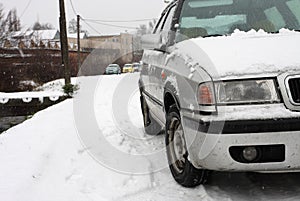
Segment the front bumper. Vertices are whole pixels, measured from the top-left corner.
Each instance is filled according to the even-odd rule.
[[[123,73],[132,73],[134,71],[131,69],[123,69]]]
[[[269,119],[246,119],[223,121],[214,121],[211,118],[209,122],[202,121],[201,117],[197,118],[192,118],[187,115],[182,115],[183,124],[185,133],[186,142],[189,153],[189,159],[196,168],[203,168],[211,170],[224,171],[246,171],[271,172],[284,171],[282,172],[296,171],[300,170],[300,117],[295,117],[300,114],[298,113],[289,118]],[[259,162],[244,163],[235,159],[230,151],[231,147],[254,147],[252,146],[263,147],[267,146],[279,147],[277,146],[283,147],[283,152],[279,153],[284,155],[283,160],[279,160]],[[279,154],[276,151],[270,154]]]

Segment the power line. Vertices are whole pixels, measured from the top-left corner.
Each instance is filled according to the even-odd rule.
[[[100,35],[102,35],[99,31],[92,26],[87,22],[86,21],[86,20],[81,17],[79,18],[91,29]],[[72,0],[70,0],[71,7],[74,14],[74,15],[78,16],[78,15],[75,8]]]
[[[115,27],[120,28],[133,29],[137,29],[137,27],[132,27],[126,26],[116,25],[110,24],[99,22],[93,21],[89,21],[92,23],[93,23],[106,26]]]
[[[71,7],[73,11],[73,13],[77,16],[78,15],[76,11],[73,3],[72,0],[70,0]]]
[[[85,19],[85,20],[93,22],[108,22],[108,23],[110,22],[115,23],[113,22],[120,23],[135,22],[142,22],[147,21],[156,20],[156,18],[150,18],[152,19],[148,18],[150,19],[144,19],[128,20],[101,20],[89,19]]]
[[[105,22],[103,23],[120,23],[137,22],[142,22],[146,21],[157,20],[156,18],[140,19],[130,20],[107,20],[91,19],[87,19],[87,18],[84,20],[92,22],[96,23],[95,22],[101,23]],[[72,0],[70,0],[71,7],[74,14],[77,16],[78,14],[75,8]],[[114,26],[122,28],[134,28],[132,27],[124,27],[117,25],[112,25]],[[104,24],[102,25],[106,25],[108,24]]]
[[[137,22],[141,22],[155,20],[155,18],[144,19],[126,20],[102,20],[90,19],[86,19],[81,17],[82,21],[91,29],[95,31],[97,33],[101,35],[101,33],[96,29],[88,23],[88,22],[105,26],[115,27],[119,28],[132,29],[137,29],[137,27],[125,26],[113,24],[109,24],[112,23],[124,23]],[[75,8],[72,0],[70,0],[71,7],[73,12],[76,16],[78,15]]]
[[[100,35],[103,35],[99,32],[97,31],[99,30],[97,30],[88,23],[82,18],[80,19],[89,27],[93,30]]]
[[[32,1],[33,0],[29,0],[21,15],[20,16],[21,19],[29,7]]]

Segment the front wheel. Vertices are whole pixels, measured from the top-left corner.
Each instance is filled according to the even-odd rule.
[[[176,182],[183,186],[188,187],[194,187],[205,183],[208,177],[208,171],[203,169],[198,169],[194,167],[188,159],[188,153],[186,144],[184,136],[184,131],[182,125],[180,115],[176,105],[172,105],[167,115],[166,130],[166,148],[167,154],[170,170]]]

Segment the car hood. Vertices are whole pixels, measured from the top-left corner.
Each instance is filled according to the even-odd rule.
[[[116,67],[107,67],[106,70],[110,70],[117,71],[119,69]]]
[[[205,38],[200,38],[192,39],[179,43],[175,45],[175,54],[181,54],[189,64],[189,66],[196,64],[205,69],[208,73],[214,77],[224,77],[222,78],[247,76],[251,77],[256,76],[260,76],[277,75],[283,72],[294,71],[300,71],[300,33],[298,32],[283,30],[276,34],[269,34],[262,31],[253,31],[245,32],[237,31],[230,36],[225,36]]]

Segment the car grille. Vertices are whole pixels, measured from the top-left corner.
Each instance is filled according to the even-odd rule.
[[[300,104],[300,77],[296,77],[298,78],[290,78],[288,81],[289,88],[291,96],[293,102],[297,104]]]

